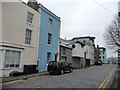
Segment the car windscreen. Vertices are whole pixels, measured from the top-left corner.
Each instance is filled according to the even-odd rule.
[[[55,65],[57,63],[55,62],[50,62],[49,65]]]

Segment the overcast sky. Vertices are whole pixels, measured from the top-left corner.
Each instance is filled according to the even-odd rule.
[[[92,36],[96,37],[95,43],[99,45],[99,46],[103,46],[106,47],[105,40],[104,42],[103,35],[104,33],[106,28],[111,22],[114,18],[115,14],[117,14],[118,10],[118,1],[120,0],[38,0],[38,2],[42,4],[51,11],[58,16],[61,17],[61,38],[72,39],[73,37],[88,36]],[[108,52],[108,56],[112,56],[113,54],[114,53]],[[29,0],[21,0],[26,2]],[[109,9],[111,11],[106,10],[105,8]],[[100,4],[104,6],[105,7],[100,6],[99,3]],[[94,2],[96,1],[97,3]],[[99,4],[97,4],[98,2]]]

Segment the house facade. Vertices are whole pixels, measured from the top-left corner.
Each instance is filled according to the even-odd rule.
[[[68,61],[66,62],[72,63],[72,47],[67,44],[69,44],[69,40],[67,40],[60,38],[60,52],[59,50],[60,54],[59,60]]]
[[[101,61],[106,64],[107,64],[107,53],[106,48],[102,47],[99,47],[99,53],[100,57],[99,55]]]
[[[69,62],[72,62],[74,68],[82,68],[87,67],[91,65],[94,65],[95,63],[95,46],[94,41],[95,37],[91,37],[90,36],[86,37],[78,37],[71,39],[73,40],[69,40],[61,39],[60,42],[61,47],[60,45],[61,49],[60,50],[61,53],[60,53],[61,55],[60,56],[61,58],[59,59],[64,59],[68,61],[70,61],[66,59],[69,57],[71,61]],[[72,53],[70,57],[70,54],[69,56],[64,54],[65,55],[61,54],[62,53],[66,52],[64,51],[67,50],[65,51],[69,50],[68,47],[71,48]],[[72,61],[71,59],[72,56]]]
[[[74,41],[78,41],[84,44],[85,44],[84,49],[85,65],[89,66],[92,65],[96,64],[95,63],[95,42],[94,41],[95,37],[85,36],[87,37],[78,37],[71,39]]]
[[[86,60],[85,51],[85,44],[81,43],[83,42],[78,41],[74,41],[74,43],[72,45],[73,49],[72,50],[72,59],[73,67],[76,68],[82,68],[86,66],[86,62],[85,58]]]
[[[57,16],[45,7],[44,6],[40,4],[39,7],[40,5],[40,25],[39,40],[39,47],[38,51],[39,49],[38,58],[38,67],[39,71],[45,71],[47,67],[47,65],[49,62],[50,61],[59,60],[59,46],[60,30],[60,17]]]
[[[100,56],[99,53],[100,53],[99,49],[99,45],[98,44],[96,48],[95,46],[95,52],[94,50],[95,54],[95,62],[99,61],[100,60]]]
[[[0,31],[2,35],[0,35],[0,72],[2,72],[0,76],[1,77],[5,76],[9,76],[10,73],[14,71],[16,71],[23,72],[24,66],[25,65],[37,65],[38,55],[38,43],[39,29],[40,13],[27,5],[20,0],[16,0],[16,2],[0,2],[0,8],[2,11],[0,10],[0,13],[2,13],[2,16],[0,16],[2,22],[0,22],[0,25],[2,25],[2,28],[0,27],[1,28]]]

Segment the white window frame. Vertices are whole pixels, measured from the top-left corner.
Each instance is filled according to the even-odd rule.
[[[52,28],[53,26],[53,21],[50,17],[49,19],[49,27]]]
[[[25,44],[31,45],[32,35],[32,30],[28,29],[26,29],[25,40]]]
[[[21,53],[22,55],[21,51],[12,50],[5,50],[4,59],[4,68],[19,68],[20,67],[21,57]],[[8,63],[6,61],[7,59],[5,58],[9,58],[8,61]],[[13,64],[12,62],[11,64],[13,58],[14,60]],[[9,55],[7,52],[9,51]],[[17,61],[18,59],[18,63],[16,63]],[[7,63],[9,65],[6,66]],[[13,53],[14,51],[14,55]],[[17,54],[18,53],[20,54]]]
[[[33,22],[33,18],[34,14],[29,11],[28,10],[27,17],[27,22],[32,24]]]

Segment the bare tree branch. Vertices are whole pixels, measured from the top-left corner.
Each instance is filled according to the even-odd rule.
[[[115,17],[115,18],[107,28],[105,34],[104,33],[104,38],[109,48],[111,49],[115,48],[113,49],[120,47],[120,18],[119,17]]]

